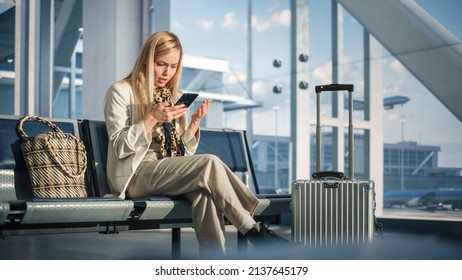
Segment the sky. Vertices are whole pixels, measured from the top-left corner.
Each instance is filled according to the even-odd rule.
[[[276,130],[274,105],[281,108],[278,112],[278,136],[290,136],[290,96],[289,92],[290,64],[290,0],[253,0],[252,5],[252,74],[253,78],[252,98],[263,103],[262,107],[253,110],[253,134],[275,135]],[[245,87],[247,76],[247,0],[226,0],[222,1],[202,0],[173,0],[172,5],[172,31],[179,35],[186,54],[228,60],[230,65],[230,71],[225,76],[224,87],[216,90],[243,96],[247,95]],[[440,146],[439,167],[462,167],[462,123],[455,117],[390,54],[383,49],[383,96],[404,95],[412,100],[401,106],[396,106],[393,110],[384,110],[384,143],[398,143],[402,138],[406,141],[414,141],[424,145]],[[310,70],[307,76],[310,86],[309,90],[313,91],[314,85],[331,83],[330,7],[332,1],[320,0],[310,0]],[[345,11],[344,16],[344,51],[347,76],[343,79],[350,81],[359,89],[363,83],[362,34],[363,30],[359,23]],[[462,12],[462,0],[417,0],[416,2],[458,38],[462,38],[460,10]],[[225,126],[240,129],[246,129],[246,111],[237,111],[226,114]],[[271,91],[274,85],[282,85],[282,94],[275,94]],[[279,59],[283,62],[280,68],[273,67],[272,63],[274,59]],[[362,90],[357,90],[354,97],[359,100],[363,99]],[[323,109],[327,111],[329,100],[325,100]],[[314,119],[315,109],[311,108],[312,115]],[[363,116],[355,114],[355,118]]]

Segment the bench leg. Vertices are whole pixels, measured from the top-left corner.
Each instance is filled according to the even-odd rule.
[[[98,232],[101,234],[117,234],[119,233],[117,229],[117,227],[115,223],[108,223],[110,222],[106,223],[106,230],[104,231]]]
[[[180,259],[181,257],[181,228],[172,228],[172,259]]]

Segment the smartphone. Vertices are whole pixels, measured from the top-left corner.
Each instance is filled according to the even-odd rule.
[[[198,94],[199,93],[184,93],[176,103],[175,105],[183,104],[187,107],[189,107],[196,98],[197,98]]]

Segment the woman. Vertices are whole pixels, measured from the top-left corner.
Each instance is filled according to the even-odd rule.
[[[201,253],[225,254],[225,232],[223,214],[239,231],[255,244],[263,244],[258,241],[271,239],[280,240],[274,233],[255,221],[252,215],[258,203],[257,199],[250,191],[218,157],[211,155],[194,155],[200,139],[200,122],[207,113],[212,100],[205,100],[192,115],[188,125],[186,116],[187,108],[183,105],[173,105],[182,94],[179,89],[182,70],[182,46],[177,36],[169,32],[158,32],[151,35],[143,45],[132,72],[124,79],[113,84],[107,91],[105,105],[105,118],[109,136],[107,173],[111,192],[122,198],[133,199],[156,195],[183,195],[191,201],[193,222]]]

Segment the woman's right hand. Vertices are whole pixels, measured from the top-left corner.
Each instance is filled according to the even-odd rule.
[[[151,130],[157,123],[170,122],[181,117],[187,112],[188,108],[183,104],[172,106],[172,104],[166,101],[159,103],[153,103],[151,110],[144,119],[145,128],[147,132]]]

